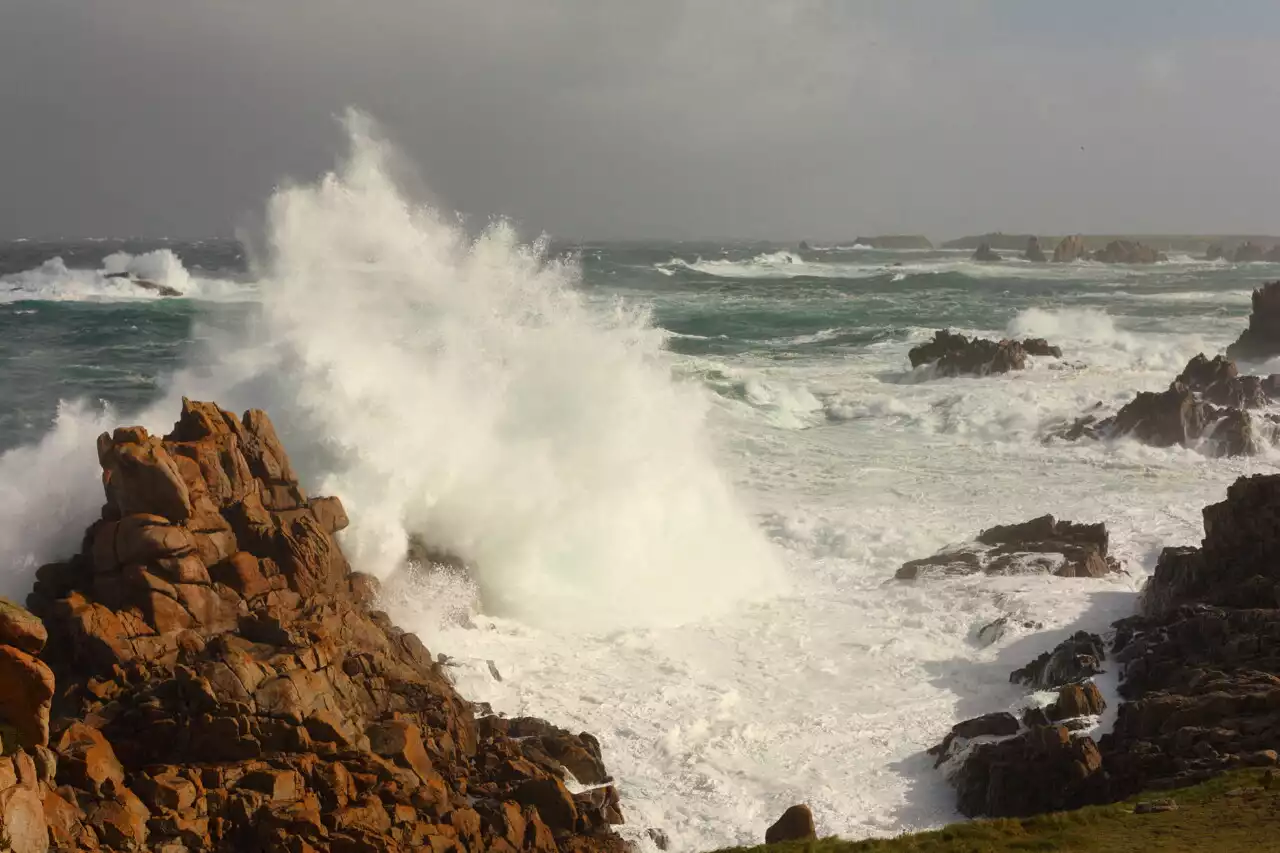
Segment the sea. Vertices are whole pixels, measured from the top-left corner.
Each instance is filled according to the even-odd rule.
[[[0,243],[0,594],[22,600],[38,564],[71,554],[103,501],[94,440],[122,423],[168,431],[185,396],[270,413],[311,493],[340,495],[353,521],[341,540],[355,567],[384,579],[382,607],[444,659],[462,694],[507,715],[535,715],[598,736],[624,803],[627,835],[648,850],[656,828],[681,852],[754,842],[788,805],[809,803],[821,833],[861,838],[936,827],[959,818],[944,773],[925,752],[959,720],[1036,701],[1007,676],[1078,628],[1101,630],[1129,612],[1161,549],[1200,541],[1201,511],[1241,475],[1276,471],[1277,455],[1221,460],[1193,448],[1154,449],[1129,440],[1064,442],[1051,433],[1096,406],[1112,412],[1139,391],[1163,389],[1193,355],[1221,353],[1245,326],[1253,288],[1280,275],[1280,267],[1174,257],[1154,265],[973,263],[963,251],[882,251],[841,243],[643,242],[575,243],[523,235],[517,222],[476,223],[413,201],[391,179],[385,144],[356,133],[345,161],[313,182],[265,190],[262,229],[237,240],[37,240]],[[977,576],[899,583],[896,568],[991,526],[1045,515],[1107,525],[1124,571],[1103,579]],[[1011,375],[944,379],[909,365],[907,351],[943,327],[988,337],[1044,337],[1064,351]],[[411,536],[456,555],[466,568],[404,565]],[[130,278],[162,284],[180,296],[139,289]],[[1280,365],[1242,365],[1269,374]]]

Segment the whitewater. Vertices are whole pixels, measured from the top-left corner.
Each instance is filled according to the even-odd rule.
[[[1078,628],[1099,630],[1128,612],[1161,547],[1198,542],[1201,512],[1238,475],[1275,470],[1276,455],[1228,460],[1135,444],[1045,441],[1046,432],[1097,404],[1114,409],[1137,391],[1163,388],[1196,352],[1219,353],[1244,328],[1251,290],[1280,267],[1177,259],[1147,267],[978,265],[962,254],[710,244],[575,245],[522,239],[510,222],[475,228],[406,196],[390,177],[392,152],[361,116],[348,117],[351,152],[330,175],[280,189],[268,200],[265,232],[246,236],[244,253],[204,245],[106,246],[77,260],[70,247],[0,275],[0,595],[23,598],[39,563],[70,553],[102,502],[94,438],[122,422],[167,431],[184,396],[269,411],[311,492],[339,494],[353,520],[342,541],[355,566],[384,578],[384,605],[398,625],[419,632],[469,699],[598,735],[622,796],[629,837],[650,848],[649,828],[662,829],[678,852],[756,841],[787,805],[809,802],[821,832],[856,838],[933,827],[957,818],[950,789],[924,753],[958,720],[1026,701],[1007,675]],[[1107,524],[1126,572],[1103,580],[974,577],[905,584],[891,580],[898,566],[990,526],[1042,515]],[[942,380],[908,366],[906,350],[944,326],[989,336],[1045,336],[1065,353],[1012,376]],[[411,537],[458,556],[466,570],[403,565]],[[173,299],[131,288],[129,276],[165,283],[183,295]],[[1004,618],[1004,633],[981,630]]]

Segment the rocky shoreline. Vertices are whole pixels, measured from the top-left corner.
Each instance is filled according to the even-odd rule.
[[[348,521],[337,498],[310,497],[303,491],[267,415],[255,410],[240,418],[211,404],[184,401],[180,419],[163,439],[131,426],[98,439],[106,500],[100,517],[85,533],[80,554],[40,568],[27,608],[0,602],[0,847],[19,853],[47,851],[333,851],[621,851],[627,846],[612,827],[624,821],[595,737],[564,731],[542,720],[497,718],[462,698],[417,636],[397,629],[377,607],[377,581],[351,570],[334,536]]]

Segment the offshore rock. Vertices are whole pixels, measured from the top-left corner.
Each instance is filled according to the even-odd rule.
[[[1103,672],[1101,665],[1106,658],[1105,642],[1098,635],[1080,631],[1061,643],[1051,651],[1043,653],[1035,660],[1010,675],[1010,683],[1021,684],[1040,690],[1059,688],[1066,685],[1081,682]]]
[[[1030,236],[1022,256],[1026,260],[1037,263],[1043,263],[1048,260],[1036,236]]]
[[[23,837],[75,851],[380,851],[621,852],[625,845],[611,827],[623,818],[595,739],[537,721],[477,723],[474,707],[461,697],[418,637],[395,628],[385,614],[371,608],[371,580],[352,572],[333,534],[348,523],[339,500],[307,496],[267,415],[252,410],[240,418],[211,404],[184,400],[181,417],[170,434],[158,438],[137,427],[121,429],[98,440],[108,504],[85,535],[82,551],[63,563],[42,567],[28,604],[49,634],[39,660],[13,645],[0,645],[0,715],[6,751],[15,730],[20,733],[16,778],[32,796],[8,794],[5,758],[0,760],[0,828],[40,826]],[[34,645],[28,619],[0,613],[0,637]],[[563,783],[569,776],[599,787],[571,795]],[[542,725],[538,738],[522,734]]]
[[[1265,256],[1265,251],[1263,247],[1250,241],[1249,240],[1237,247],[1233,254],[1232,260],[1237,263],[1252,262],[1262,261]]]
[[[972,256],[972,260],[980,262],[994,262],[1002,260],[1001,256],[993,250],[989,243],[983,242],[977,248]]]
[[[773,844],[796,841],[811,841],[817,838],[815,825],[811,810],[807,805],[800,804],[788,808],[778,820],[765,833],[765,844]]]
[[[1234,343],[1229,346],[1226,353],[1228,358],[1260,361],[1280,354],[1280,281],[1268,283],[1253,291],[1251,312],[1247,328]]]
[[[1056,263],[1067,263],[1088,258],[1088,253],[1082,237],[1077,234],[1063,238],[1055,248],[1052,260]]]
[[[1062,577],[1101,577],[1120,569],[1119,563],[1108,555],[1108,534],[1104,524],[1084,524],[1057,520],[1050,514],[1020,524],[997,526],[980,532],[973,542],[946,549],[933,556],[910,561],[902,565],[894,577],[900,580],[981,573],[989,575],[1052,574]]]
[[[932,363],[939,376],[982,376],[1024,369],[1028,355],[1061,356],[1061,350],[1040,339],[994,341],[977,338],[971,339],[964,335],[945,330],[938,330],[931,341],[912,348],[908,355],[913,368]]]
[[[1167,260],[1166,256],[1154,249],[1136,241],[1120,240],[1115,240],[1110,242],[1102,249],[1094,253],[1093,259],[1104,263],[1127,264],[1151,264]]]

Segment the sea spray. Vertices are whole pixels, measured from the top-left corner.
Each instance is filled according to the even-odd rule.
[[[780,578],[770,546],[750,522],[715,466],[703,424],[709,406],[701,386],[673,381],[661,332],[627,304],[588,304],[578,289],[578,269],[570,261],[549,259],[544,243],[522,244],[509,224],[497,222],[475,238],[432,208],[413,204],[402,195],[388,174],[389,146],[374,136],[368,119],[354,112],[345,119],[352,149],[339,168],[313,184],[282,187],[269,203],[264,248],[256,272],[262,283],[261,312],[235,333],[210,334],[209,350],[174,378],[164,399],[135,418],[155,431],[173,422],[181,394],[213,400],[238,411],[251,405],[269,410],[316,491],[342,496],[353,521],[343,540],[356,568],[384,577],[399,569],[411,534],[460,556],[470,566],[484,611],[541,626],[601,630],[630,625],[671,624],[713,614],[776,588]],[[28,477],[73,479],[88,494],[97,487],[92,458],[50,459],[37,452],[28,460]],[[62,449],[72,433],[87,447],[102,419],[81,414],[57,428],[46,444]],[[17,562],[26,567],[57,555],[40,542]],[[87,519],[83,499],[58,523],[79,529]],[[0,464],[5,483],[12,463],[7,457]]]

